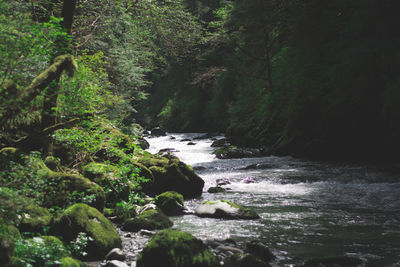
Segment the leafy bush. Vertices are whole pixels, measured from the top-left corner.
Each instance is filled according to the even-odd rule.
[[[55,242],[51,239],[38,237],[33,237],[35,238],[24,240],[19,240],[15,241],[15,245],[14,252],[15,256],[17,257],[28,266],[43,266],[45,267],[60,264],[59,260],[64,257],[70,254],[68,250],[59,242]]]
[[[121,105],[124,100],[111,92],[111,87],[105,67],[104,54],[100,51],[95,54],[91,55],[84,53],[76,58],[77,63],[79,67],[72,79],[68,78],[62,79],[61,86],[61,91],[58,100],[57,111],[62,116],[79,116],[87,114],[107,112],[109,114],[111,110]]]

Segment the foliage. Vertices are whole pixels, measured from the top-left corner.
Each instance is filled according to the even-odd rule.
[[[84,232],[79,232],[75,240],[70,241],[69,245],[71,249],[71,253],[74,255],[79,256],[86,256],[87,254],[86,247],[87,249],[88,243],[88,242],[93,241],[93,237],[92,239],[88,234]]]
[[[19,85],[26,86],[37,75],[39,71],[46,68],[54,52],[55,43],[60,35],[65,37],[66,33],[61,28],[59,18],[51,17],[49,22],[41,23],[33,21],[29,13],[29,4],[18,1],[12,1],[2,0],[0,3],[0,54],[2,55],[0,59],[0,89],[3,89],[4,81],[7,79],[17,81]]]
[[[12,224],[16,225],[19,221],[21,217],[20,217],[23,212],[24,208],[29,204],[29,200],[23,197],[15,190],[10,189],[6,187],[0,187],[0,223],[3,224],[3,223],[8,224]]]
[[[60,95],[58,99],[57,111],[60,116],[65,116],[69,117],[74,116],[79,116],[81,117],[87,114],[98,113],[96,114],[107,112],[109,115],[115,108],[113,107],[120,105],[123,101],[121,98],[112,93],[110,89],[111,85],[109,81],[105,66],[107,64],[104,60],[104,55],[102,52],[98,52],[92,55],[83,54],[76,59],[79,68],[72,79],[62,78]]]
[[[54,264],[60,264],[59,259],[66,256],[70,254],[65,248],[62,243],[49,241],[47,238],[35,237],[31,239],[16,240],[14,250],[15,256],[19,258],[27,266],[54,266]]]

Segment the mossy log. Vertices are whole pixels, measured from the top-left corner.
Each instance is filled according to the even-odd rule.
[[[46,87],[52,82],[60,78],[64,71],[70,76],[72,76],[77,68],[77,65],[72,55],[62,55],[55,58],[54,63],[48,68],[37,76],[32,82],[29,86],[22,90],[22,94],[11,103],[5,110],[5,111],[0,118],[0,128],[3,128],[7,121],[15,117],[21,111],[21,107],[25,106],[29,103],[36,97],[43,92]],[[15,86],[11,82],[9,86]]]

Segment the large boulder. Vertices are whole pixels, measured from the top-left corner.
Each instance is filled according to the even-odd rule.
[[[251,209],[240,206],[228,201],[222,200],[218,200],[216,201],[206,201],[196,208],[195,213],[197,216],[202,217],[218,218],[227,219],[256,219],[260,218],[258,214]]]
[[[175,191],[182,194],[186,198],[193,198],[201,195],[204,184],[204,181],[199,176],[195,174],[192,168],[176,158],[169,159],[161,156],[153,155],[147,152],[143,152],[141,156],[136,159],[139,164],[143,166],[151,172],[151,176],[146,178],[152,179],[152,184],[144,188],[144,191],[149,194],[154,195],[160,194],[167,191]]]
[[[87,255],[86,259],[101,259],[112,249],[117,247],[121,249],[121,240],[118,233],[110,221],[96,209],[85,204],[74,204],[66,209],[60,217],[55,220],[52,232],[62,236],[64,240],[69,242],[76,239],[80,233],[85,233],[90,237],[86,249]]]
[[[213,142],[211,145],[211,147],[226,147],[230,146],[230,144],[226,138],[221,138],[223,139],[218,139],[214,141]]]
[[[23,211],[24,212],[21,217],[21,221],[18,227],[19,227],[20,231],[23,232],[36,232],[43,233],[45,229],[46,228],[50,225],[52,218],[52,217],[49,211],[45,208],[41,207],[34,203],[31,203],[31,204],[24,208]]]
[[[158,267],[162,265],[164,267],[181,267],[185,266],[198,267],[212,267],[217,266],[216,260],[214,255],[206,246],[202,241],[189,234],[175,230],[163,230],[155,235],[151,241],[146,245],[138,259],[137,263],[137,267]]]
[[[68,203],[72,203],[83,202],[83,198],[89,200],[88,204],[100,210],[104,208],[106,198],[104,190],[97,184],[78,174],[58,172],[52,171],[45,165],[43,161],[36,161],[37,174],[44,180],[48,180],[46,191],[47,192],[43,197],[44,206],[49,207],[58,206],[63,207]]]
[[[151,207],[147,209],[146,208],[135,217],[127,220],[125,222],[123,225],[123,230],[129,231],[136,232],[142,229],[149,230],[154,230],[163,229],[167,228],[172,227],[173,223],[169,219],[160,209]]]
[[[184,214],[184,199],[182,195],[181,194],[174,191],[170,191],[162,193],[155,198],[155,203],[166,215],[171,216],[180,215]]]

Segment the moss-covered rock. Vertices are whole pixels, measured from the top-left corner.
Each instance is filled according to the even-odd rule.
[[[142,229],[151,230],[163,229],[167,228],[172,227],[173,223],[169,219],[161,210],[157,208],[158,209],[147,209],[140,213],[137,217],[126,220],[123,226],[123,230],[129,231],[136,232]]]
[[[234,203],[224,200],[219,200],[215,201],[207,201],[203,202],[200,206],[196,208],[195,213],[197,216],[202,217],[220,218],[227,219],[256,219],[260,218],[258,214],[252,210],[248,208],[234,204]]]
[[[185,266],[198,267],[212,267],[217,266],[216,260],[214,254],[204,245],[202,241],[187,233],[174,230],[163,230],[155,235],[151,241],[146,245],[138,259],[137,263],[137,267],[159,267],[161,262],[163,267],[181,267]]]
[[[14,240],[20,240],[22,238],[19,229],[12,225],[6,225],[2,224],[1,226],[0,224],[0,233],[6,234]]]
[[[61,267],[85,267],[86,265],[80,261],[71,257],[65,257],[60,259]]]
[[[59,246],[63,247],[64,246],[62,241],[58,238],[54,236],[40,236],[41,240],[42,238],[44,243],[46,246]]]
[[[193,198],[201,195],[204,184],[204,181],[197,175],[196,175],[191,167],[182,162],[178,159],[170,159],[148,153],[144,151],[141,155],[137,155],[136,161],[148,169],[152,175],[152,184],[145,189],[146,193],[151,194],[160,194],[167,191],[175,191],[182,194],[186,198]]]
[[[120,200],[128,201],[130,193],[134,190],[135,186],[126,176],[130,174],[123,174],[119,168],[115,166],[101,163],[92,162],[88,164],[82,168],[84,176],[106,189],[106,198],[108,203],[114,204]]]
[[[88,243],[86,252],[88,252],[87,259],[102,259],[111,249],[116,247],[121,248],[121,240],[117,231],[108,219],[96,209],[85,204],[74,204],[65,210],[61,216],[55,220],[52,232],[62,236],[68,242],[76,239],[79,233],[86,233],[91,239]]]
[[[161,194],[156,197],[155,200],[156,205],[167,215],[171,216],[184,214],[183,213],[184,206],[184,200],[183,195],[179,193],[174,191],[169,191]]]
[[[49,227],[52,219],[52,216],[49,211],[45,208],[41,207],[34,203],[31,203],[31,204],[24,208],[24,212],[22,215],[21,223],[18,226],[21,232],[34,232],[43,233],[46,228]]]
[[[62,207],[69,203],[73,203],[84,202],[85,198],[91,200],[85,202],[100,210],[104,208],[106,198],[104,190],[99,185],[80,175],[76,174],[57,172],[51,170],[41,161],[36,162],[37,174],[43,179],[48,180],[46,192],[49,192],[44,195],[44,205],[49,207],[56,206]]]

